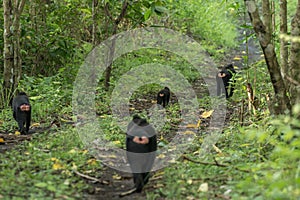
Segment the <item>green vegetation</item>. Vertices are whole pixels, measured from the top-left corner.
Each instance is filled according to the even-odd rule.
[[[1,155],[1,176],[1,193],[0,198],[3,199],[82,199],[83,195],[82,191],[87,189],[90,186],[81,178],[75,172],[79,171],[94,177],[101,176],[101,167],[100,163],[91,157],[84,149],[76,133],[73,128],[64,127],[64,130],[57,130],[47,131],[42,134],[36,135],[30,141],[24,142],[13,149]]]
[[[238,70],[234,96],[226,102],[228,112],[225,127],[218,142],[207,152],[202,148],[210,118],[202,119],[196,138],[187,151],[177,160],[172,162],[168,167],[156,172],[141,195],[141,199],[180,199],[271,199],[300,199],[300,120],[300,105],[294,105],[293,113],[277,116],[271,115],[269,97],[273,90],[266,64],[260,59],[248,66],[248,55],[235,49],[240,45],[237,40],[239,34],[237,30],[245,27],[240,20],[243,19],[243,1],[225,0],[152,0],[150,1],[131,1],[126,17],[118,27],[118,32],[146,26],[171,28],[192,37],[203,46],[208,56],[220,66],[238,56],[244,60],[239,61],[244,68]],[[81,65],[93,46],[91,28],[94,22],[91,7],[92,1],[66,0],[42,5],[41,0],[33,0],[31,5],[27,3],[21,19],[22,31],[22,42],[23,74],[17,88],[29,94],[33,112],[32,117],[34,134],[22,141],[20,136],[14,134],[17,125],[13,118],[9,103],[1,101],[0,124],[0,200],[13,199],[85,199],[87,195],[94,195],[96,186],[79,173],[98,179],[107,176],[105,166],[82,143],[74,126],[80,126],[80,116],[75,117],[72,108],[73,82]],[[185,77],[197,92],[200,113],[217,109],[212,106],[212,101],[219,101],[209,97],[206,85],[198,72],[190,63],[174,53],[158,49],[141,49],[121,56],[113,62],[109,89],[104,88],[105,74],[100,78],[95,93],[95,111],[100,121],[99,128],[103,130],[104,138],[110,141],[117,147],[125,148],[125,134],[119,127],[112,113],[111,106],[111,96],[114,88],[125,73],[142,65],[152,63],[171,67]],[[147,110],[153,105],[157,92],[164,86],[156,84],[147,84],[137,89],[130,97],[130,113],[140,113],[147,117]],[[165,147],[173,137],[180,122],[180,107],[175,97],[166,112],[166,123],[158,134],[159,148]],[[96,16],[97,28],[96,41],[97,45],[112,35],[114,25],[104,11],[105,7],[99,2],[99,11]],[[255,112],[249,109],[245,84],[251,82],[259,104]],[[120,2],[105,1],[114,19],[119,14],[122,7]],[[3,135],[14,137],[8,144],[1,140]],[[292,0],[290,9],[295,11],[296,0]],[[1,52],[0,65],[3,66],[3,56]],[[125,188],[113,188],[119,192]],[[0,46],[3,47],[3,40],[0,38]],[[0,26],[0,35],[4,29]],[[37,17],[33,16],[35,10]]]

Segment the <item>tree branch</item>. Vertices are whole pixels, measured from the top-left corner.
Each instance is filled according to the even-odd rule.
[[[109,3],[106,3],[104,7],[104,11],[111,21],[114,21],[112,14],[110,12],[108,7]]]
[[[212,165],[220,167],[231,167],[230,165],[227,165],[219,163],[217,161],[214,157],[214,161],[216,162],[212,163],[214,162],[206,162],[195,160],[190,158],[185,155],[184,154],[183,159],[184,159],[189,161],[195,163],[206,165]],[[237,167],[233,167],[235,169],[239,171],[246,172],[248,173],[252,171],[249,170],[243,169],[241,169]]]
[[[115,19],[115,24],[118,25],[124,17],[125,16],[128,5],[128,4],[127,0],[125,0],[123,3],[122,9],[120,14],[116,20]]]
[[[102,181],[96,178],[83,174],[75,170],[74,169],[74,173],[81,177],[85,178],[86,179],[92,180],[92,181],[101,183],[107,185],[110,183],[107,181]]]

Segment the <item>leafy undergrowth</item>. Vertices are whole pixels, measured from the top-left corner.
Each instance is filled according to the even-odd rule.
[[[82,173],[96,177],[100,174],[101,167],[98,161],[89,156],[87,151],[83,148],[77,134],[73,128],[67,128],[56,133],[50,132],[46,132],[42,134],[33,134],[31,141],[26,141],[7,152],[0,155],[0,189],[0,199],[82,199],[83,191],[89,188],[89,186],[82,177],[77,175]]]
[[[299,199],[300,195],[300,136],[299,121],[296,117],[284,116],[275,119],[271,118],[267,118],[257,122],[253,122],[249,127],[242,127],[235,124],[227,127],[215,147],[208,153],[200,157],[202,150],[200,145],[204,136],[200,136],[198,141],[195,142],[189,153],[186,154],[172,166],[164,170],[164,173],[156,184],[160,186],[155,191],[148,194],[149,199],[292,199],[290,200]]]

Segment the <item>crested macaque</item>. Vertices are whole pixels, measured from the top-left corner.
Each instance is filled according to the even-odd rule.
[[[19,132],[27,134],[29,131],[29,129],[31,121],[31,106],[29,102],[29,99],[25,92],[20,92],[17,96],[13,98],[12,103],[13,116],[16,121],[17,121],[18,125],[18,130]]]
[[[167,87],[164,88],[164,89],[158,92],[157,97],[157,104],[159,104],[163,106],[164,107],[168,105],[170,98],[170,89]]]
[[[233,77],[236,73],[232,64],[228,64],[222,68],[220,72],[218,72],[216,76],[217,86],[217,94],[218,96],[226,94],[225,95],[226,98],[230,98],[233,94],[234,88],[234,80],[232,80]],[[230,87],[230,91],[228,91],[229,89]]]
[[[133,175],[133,179],[135,187],[135,192],[140,193],[145,185],[149,180],[150,172],[154,162],[156,155],[157,146],[157,142],[156,133],[154,129],[146,120],[142,118],[137,115],[134,115],[132,121],[128,124],[126,138],[126,151],[127,159],[130,165],[131,170]]]

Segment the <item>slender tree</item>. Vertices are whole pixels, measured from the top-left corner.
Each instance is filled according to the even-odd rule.
[[[4,65],[3,78],[4,76],[3,89],[4,89],[3,94],[5,95],[4,99],[10,98],[17,87],[21,76],[21,67],[20,42],[20,36],[21,32],[20,27],[20,17],[24,7],[26,0],[3,0],[4,20],[4,32],[3,36],[4,40],[4,49],[3,53],[4,61]]]
[[[112,35],[114,35],[117,33],[118,27],[121,22],[124,18],[128,7],[128,1],[126,0],[124,0],[123,3],[121,11],[117,18],[115,19],[111,13],[109,7],[109,3],[105,3],[104,10],[107,16],[112,22],[113,26]],[[110,79],[112,68],[112,61],[115,51],[115,39],[114,37],[111,41],[111,43],[109,46],[110,49],[108,54],[108,64],[109,64],[106,70],[105,79],[105,87],[108,91],[108,89],[110,85]]]
[[[273,87],[275,94],[274,104],[274,108],[275,114],[279,114],[283,113],[287,110],[291,110],[291,104],[289,99],[287,95],[287,90],[283,79],[281,75],[281,69],[275,51],[275,47],[272,41],[272,35],[273,33],[271,27],[271,13],[270,4],[269,0],[262,0],[262,4],[263,20],[262,20],[258,9],[255,0],[244,0],[246,6],[251,20],[252,25],[259,41],[261,47],[263,51],[265,59],[268,69]]]
[[[282,76],[285,81],[286,85],[288,85],[288,83],[285,78],[286,78],[286,75],[291,76],[289,75],[288,64],[288,44],[286,40],[282,37],[281,36],[280,45],[280,52],[281,68],[281,72]],[[283,35],[287,35],[288,26],[287,25],[287,1],[285,0],[280,0],[280,34]]]
[[[300,0],[298,0],[297,9],[291,23],[291,37],[292,35],[291,43],[291,47],[289,61],[289,67],[291,75],[290,74],[291,78],[288,79],[290,83],[289,85],[289,89],[291,98],[291,104],[295,104],[300,102],[300,38]]]

